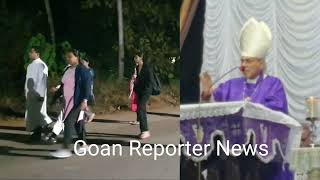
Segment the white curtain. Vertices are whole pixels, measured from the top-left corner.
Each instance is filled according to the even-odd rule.
[[[267,73],[281,79],[285,87],[289,106],[289,112],[296,120],[304,121],[306,113],[305,104],[305,98],[309,96],[315,96],[320,97],[320,0],[206,0],[205,24],[204,29],[204,46],[202,72],[208,71],[212,76],[215,79],[233,67],[240,65],[239,34],[242,25],[251,17],[255,17],[257,20],[266,22],[272,31],[273,37],[273,46],[266,58],[267,64]],[[234,71],[219,82],[221,82],[241,75],[239,71]]]

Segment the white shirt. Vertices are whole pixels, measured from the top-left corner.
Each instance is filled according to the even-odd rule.
[[[26,96],[28,92],[30,87],[28,87],[28,80],[29,82],[29,83],[33,83],[33,86],[30,88],[33,88],[41,97],[45,97],[46,96],[47,86],[48,68],[46,64],[39,58],[34,60],[33,60],[31,64],[28,65],[27,70],[25,86],[25,94]]]

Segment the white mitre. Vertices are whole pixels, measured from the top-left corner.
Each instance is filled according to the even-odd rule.
[[[271,46],[272,40],[272,36],[271,32],[269,28],[265,23],[261,21],[259,22],[255,19],[254,18],[250,18],[243,26],[240,32],[240,45],[241,57],[249,57],[262,58],[262,59],[266,56],[267,52]]]

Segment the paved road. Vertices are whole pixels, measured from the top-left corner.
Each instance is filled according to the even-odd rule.
[[[49,152],[57,149],[62,145],[35,145],[25,144],[28,134],[23,129],[24,124],[22,120],[0,121],[0,179],[97,179],[179,179],[179,156],[177,155],[170,157],[166,155],[160,157],[155,161],[152,156],[140,156],[136,153],[132,156],[129,155],[129,141],[134,140],[139,132],[138,126],[128,124],[128,121],[135,119],[136,115],[130,112],[122,112],[101,116],[97,116],[93,122],[89,123],[87,127],[89,144],[121,144],[123,152],[122,156],[85,156],[81,157],[74,155],[70,158],[66,159],[50,159]],[[159,109],[150,111],[155,112],[148,115],[149,119],[149,124],[152,135],[150,139],[141,141],[142,144],[146,143],[155,144],[178,144],[179,140],[178,116],[179,112],[179,107],[165,107]]]

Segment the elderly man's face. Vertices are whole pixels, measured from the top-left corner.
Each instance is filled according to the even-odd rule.
[[[245,67],[244,68],[243,75],[248,79],[253,79],[257,77],[263,70],[265,65],[264,62],[264,60],[257,58],[253,58],[249,57],[251,58],[242,58],[241,61],[241,66]]]

